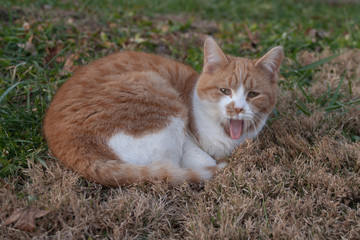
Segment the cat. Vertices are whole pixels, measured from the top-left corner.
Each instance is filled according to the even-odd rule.
[[[225,55],[215,41],[211,38],[206,38],[204,45],[204,66],[200,75],[188,66],[170,59],[146,53],[126,51],[107,56],[77,70],[71,78],[62,85],[49,106],[44,119],[43,131],[52,154],[67,167],[81,174],[85,179],[109,186],[118,186],[127,184],[162,180],[173,186],[186,181],[193,182],[206,181],[227,164],[222,160],[247,138],[251,139],[257,136],[276,103],[278,90],[277,81],[280,66],[283,56],[283,48],[279,46],[275,47],[262,57],[254,60]]]

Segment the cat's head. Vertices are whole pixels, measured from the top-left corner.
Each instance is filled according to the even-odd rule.
[[[237,57],[228,56],[224,54],[220,48],[212,38],[208,38],[205,42],[204,47],[204,64],[203,71],[198,81],[196,88],[197,95],[204,109],[215,122],[223,126],[228,135],[234,139],[238,139],[244,135],[252,138],[259,132],[264,125],[268,116],[272,111],[276,103],[278,89],[277,80],[280,66],[283,56],[283,49],[281,46],[275,47],[262,57],[258,59],[248,59]]]

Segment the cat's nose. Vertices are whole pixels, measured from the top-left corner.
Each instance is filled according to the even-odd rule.
[[[243,108],[235,108],[235,112],[238,114],[242,112],[243,110]]]

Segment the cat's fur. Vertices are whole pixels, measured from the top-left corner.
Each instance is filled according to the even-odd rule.
[[[108,56],[81,68],[65,83],[61,87],[51,103],[44,120],[44,133],[52,153],[66,166],[78,172],[87,179],[109,186],[116,186],[129,183],[157,180],[165,180],[174,185],[187,181],[200,181],[208,179],[213,176],[214,172],[224,166],[219,160],[227,156],[245,139],[255,137],[264,125],[268,115],[275,106],[277,95],[277,77],[283,54],[282,47],[275,47],[262,58],[255,60],[226,56],[212,38],[208,38],[204,45],[204,67],[201,76],[185,65],[172,60],[149,54],[137,52],[124,52]]]

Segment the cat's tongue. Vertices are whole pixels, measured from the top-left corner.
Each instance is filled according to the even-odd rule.
[[[232,139],[238,139],[242,135],[244,123],[244,120],[238,120],[230,119],[230,135]]]

